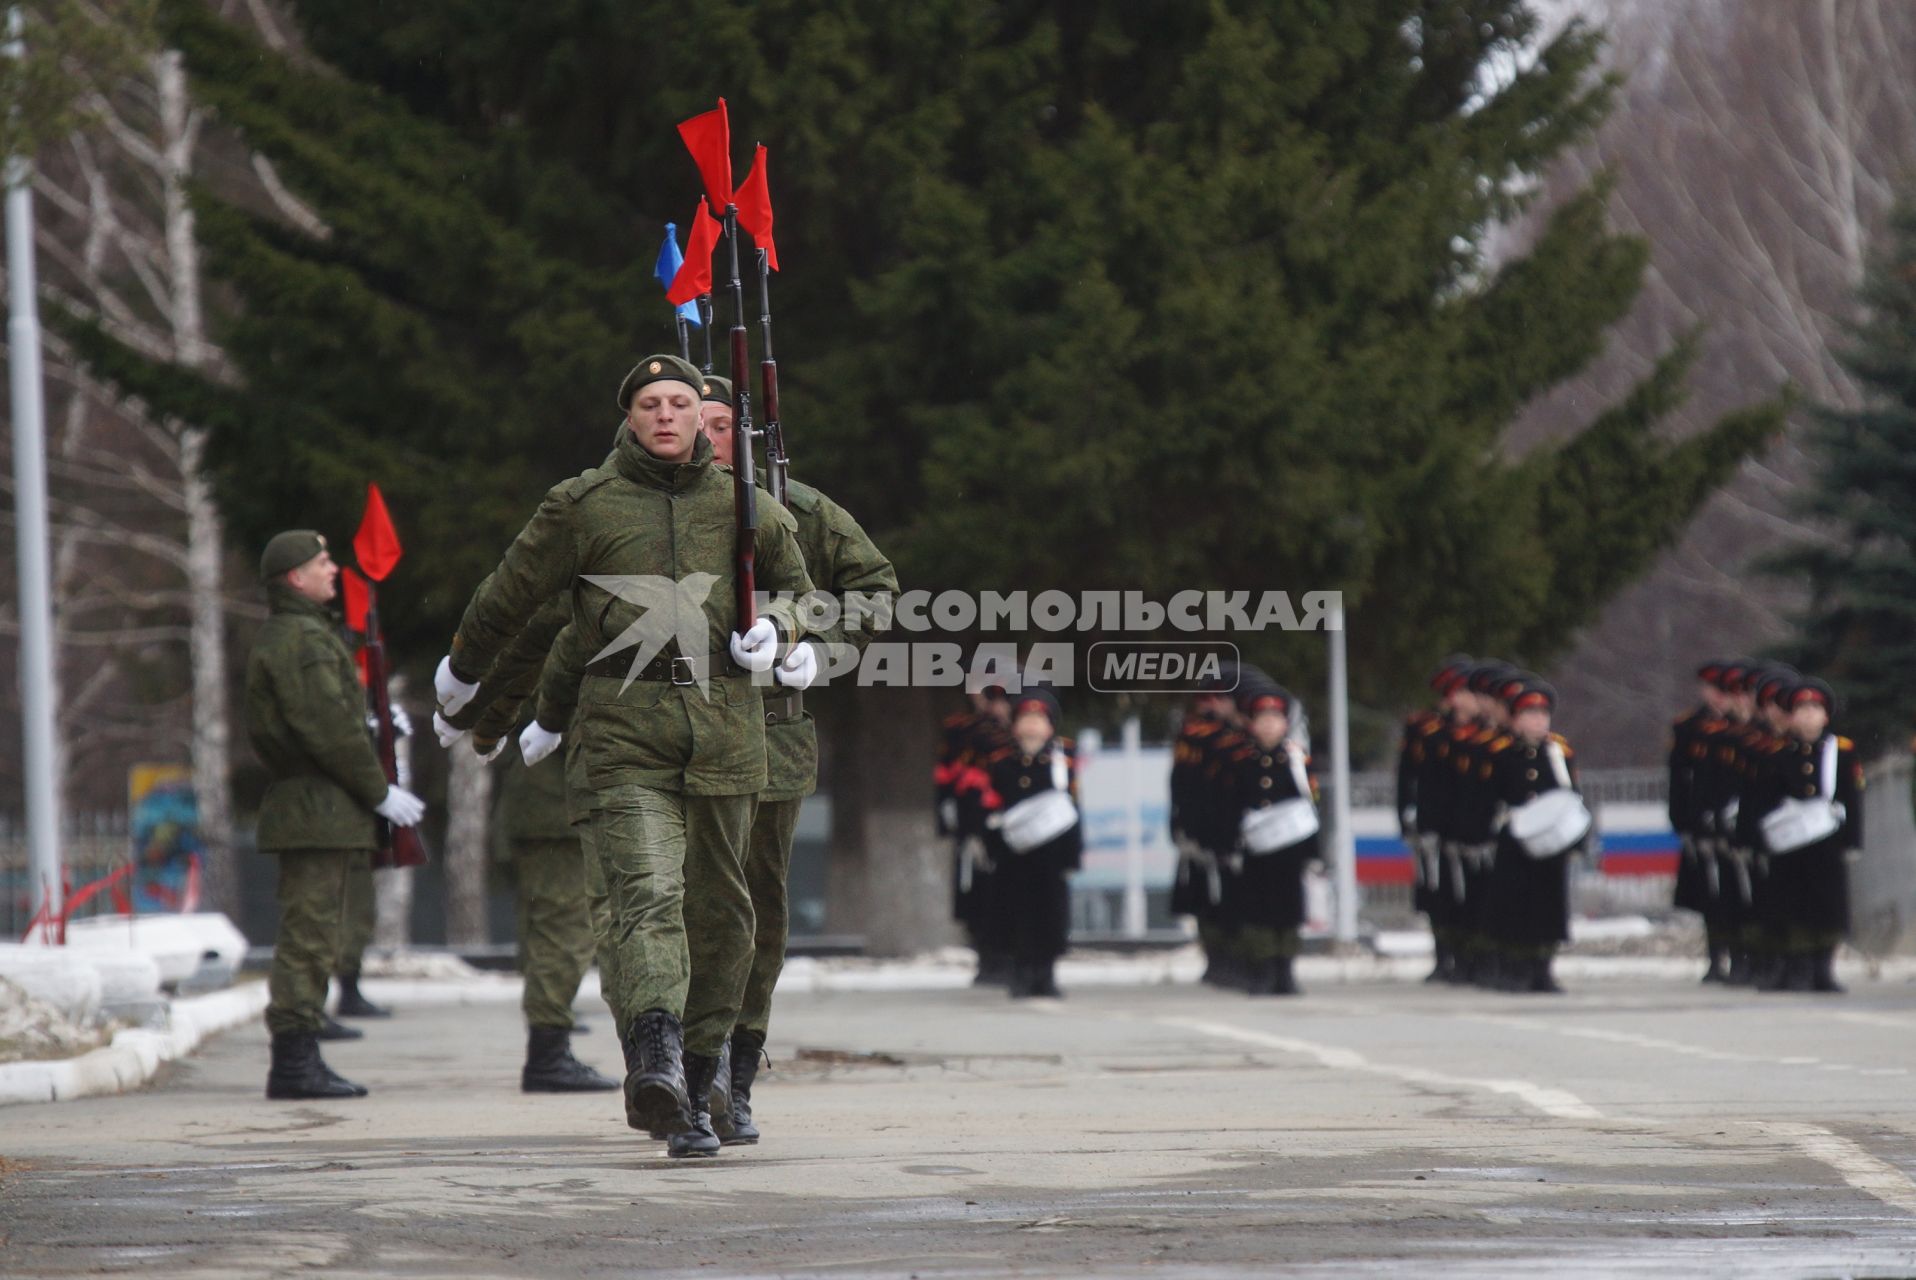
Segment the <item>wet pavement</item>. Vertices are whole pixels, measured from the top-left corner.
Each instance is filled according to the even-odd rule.
[[[524,1035],[514,1005],[404,1007],[360,1042],[326,1047],[333,1065],[375,1091],[355,1103],[267,1103],[263,1029],[229,1032],[136,1095],[0,1110],[0,1275],[84,1274],[426,1276],[687,1274],[1018,1275],[1916,1275],[1916,985],[1864,984],[1845,1000],[1615,981],[1548,999],[1379,983],[1262,1002],[1185,986],[1082,989],[1061,1002],[1012,1003],[990,991],[854,992],[783,997],[756,1103],[766,1142],[706,1161],[675,1161],[623,1124],[616,1095],[524,1096],[516,1088]],[[610,1073],[619,1059],[602,1009],[577,1052]]]

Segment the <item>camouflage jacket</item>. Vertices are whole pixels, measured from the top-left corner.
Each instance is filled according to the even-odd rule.
[[[366,698],[351,654],[324,607],[279,584],[269,588],[271,615],[261,630],[247,664],[245,705],[249,737],[271,780],[260,807],[257,844],[263,852],[304,849],[370,849],[375,847],[375,807],[389,788],[368,728]]]

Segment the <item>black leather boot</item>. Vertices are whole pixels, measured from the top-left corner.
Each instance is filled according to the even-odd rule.
[[[755,1124],[751,1106],[751,1092],[763,1051],[764,1035],[758,1031],[735,1030],[727,1048],[727,1058],[729,1067],[731,1111],[728,1119],[722,1122],[715,1117],[715,1129],[724,1145],[754,1145],[760,1140],[760,1132]]]
[[[1807,992],[1814,989],[1816,964],[1814,956],[1808,953],[1795,953],[1787,958],[1782,989],[1789,992]]]
[[[1302,991],[1296,979],[1294,957],[1282,956],[1275,961],[1275,984],[1272,994],[1280,996],[1294,996],[1301,995]]]
[[[628,1072],[624,1084],[629,1124],[655,1134],[671,1135],[688,1131],[692,1126],[692,1110],[682,1063],[683,1037],[678,1017],[654,1008],[636,1019],[631,1031],[636,1065]]]
[[[348,972],[336,976],[340,986],[340,995],[335,1016],[345,1018],[389,1018],[392,1012],[368,1001],[359,990],[359,971]]]
[[[713,1087],[719,1064],[719,1057],[685,1053],[684,1058],[685,1086],[695,1105],[689,1128],[668,1137],[668,1155],[676,1158],[716,1156],[723,1145],[713,1128],[713,1122],[706,1101]]]
[[[976,986],[997,987],[1007,986],[1012,979],[1013,966],[1007,954],[993,950],[983,950],[978,953],[977,968],[972,985]]]
[[[1013,999],[1027,998],[1034,994],[1029,966],[1021,961],[1013,963],[1007,985],[1008,996]]]
[[[324,1062],[318,1049],[318,1037],[313,1033],[275,1033],[271,1046],[271,1062],[265,1096],[270,1099],[339,1099],[367,1096],[368,1090],[337,1075]]]
[[[1549,953],[1536,958],[1533,963],[1528,991],[1532,993],[1547,994],[1564,994],[1564,989],[1556,980],[1552,971],[1553,958]]]
[[[522,1091],[530,1093],[563,1093],[613,1090],[619,1088],[619,1084],[578,1060],[569,1049],[569,1031],[565,1028],[532,1026],[528,1030],[527,1056],[522,1072]]]
[[[1449,972],[1451,965],[1449,946],[1439,942],[1435,946],[1434,967],[1424,980],[1425,984],[1436,984],[1449,981]]]
[[[732,1047],[729,1039],[721,1048],[713,1081],[708,1091],[707,1109],[712,1118],[716,1130],[723,1134],[723,1127],[729,1120],[732,1107],[731,1084],[732,1077],[731,1064]]]
[[[1812,990],[1820,993],[1837,994],[1846,994],[1846,988],[1839,983],[1834,973],[1835,950],[1833,946],[1820,949],[1815,953],[1812,980]]]
[[[1040,962],[1034,962],[1030,968],[1031,996],[1058,999],[1063,998],[1063,994],[1056,981],[1054,959]]]
[[[1723,964],[1722,953],[1712,950],[1709,954],[1709,963],[1705,973],[1700,980],[1702,984],[1727,984],[1729,979],[1729,971]]]
[[[319,1041],[343,1041],[362,1039],[365,1033],[357,1028],[348,1027],[329,1016],[323,1015],[322,1029],[316,1034]]]
[[[1243,988],[1246,994],[1253,996],[1266,996],[1278,994],[1279,976],[1279,960],[1274,958],[1253,962],[1247,966],[1247,981]]]

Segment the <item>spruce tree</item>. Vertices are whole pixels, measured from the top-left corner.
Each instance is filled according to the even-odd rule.
[[[295,389],[288,367],[324,356],[328,374],[297,411],[351,460],[399,452],[453,499],[411,495],[434,512],[434,608],[445,623],[531,505],[512,481],[555,475],[542,446],[555,430],[596,432],[605,385],[634,353],[669,342],[668,312],[645,276],[660,222],[686,219],[699,187],[671,125],[728,96],[740,174],[755,138],[772,144],[783,272],[775,284],[791,438],[799,470],[853,509],[897,560],[907,586],[1009,589],[1343,589],[1350,612],[1357,696],[1382,703],[1414,689],[1429,661],[1459,646],[1543,663],[1679,533],[1704,498],[1780,424],[1777,404],[1755,405],[1681,441],[1659,428],[1679,399],[1695,345],[1682,341],[1619,403],[1513,457],[1504,436],[1523,407],[1587,366],[1638,293],[1648,247],[1606,227],[1601,183],[1553,212],[1523,255],[1492,262],[1490,236],[1524,212],[1537,175],[1602,120],[1612,85],[1597,72],[1599,33],[1574,22],[1538,49],[1536,17],[1521,0],[1151,0],[1123,5],[713,1],[686,23],[681,5],[418,0],[399,18],[376,0],[294,3],[312,48],[348,78],[313,77],[185,18],[188,60],[225,112],[337,229],[317,246],[234,211],[208,219],[214,259],[241,295],[232,335],[252,397]],[[230,473],[278,511],[320,459],[236,458]],[[1319,637],[1262,635],[1251,654],[1314,684],[1323,658]],[[475,402],[494,410],[483,430],[462,429]]]
[[[1859,292],[1862,314],[1837,356],[1862,394],[1859,408],[1820,407],[1809,443],[1816,465],[1814,481],[1804,496],[1803,508],[1829,535],[1776,558],[1771,567],[1802,580],[1810,595],[1788,655],[1801,667],[1830,679],[1841,697],[1840,726],[1873,750],[1903,745],[1916,712],[1916,202],[1904,197],[1896,206]]]

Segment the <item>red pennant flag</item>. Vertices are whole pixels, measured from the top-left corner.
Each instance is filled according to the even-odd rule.
[[[685,257],[666,295],[669,302],[675,306],[687,302],[712,291],[713,257],[721,230],[720,223],[701,206],[695,209]]]
[[[714,211],[722,211],[734,202],[731,172],[729,122],[725,100],[720,98],[715,109],[681,122],[678,129],[700,172]]]
[[[343,593],[345,619],[349,629],[362,635],[367,632],[371,600],[371,588],[364,577],[350,566],[342,566],[340,579]]]
[[[766,251],[768,267],[775,272],[779,269],[773,231],[773,210],[769,193],[767,173],[767,147],[758,143],[753,167],[744,183],[737,188],[735,195],[739,222],[751,235],[756,245]]]
[[[369,483],[367,501],[361,524],[354,538],[353,546],[360,569],[375,582],[385,580],[401,558],[402,548],[382,495],[376,484]]]

